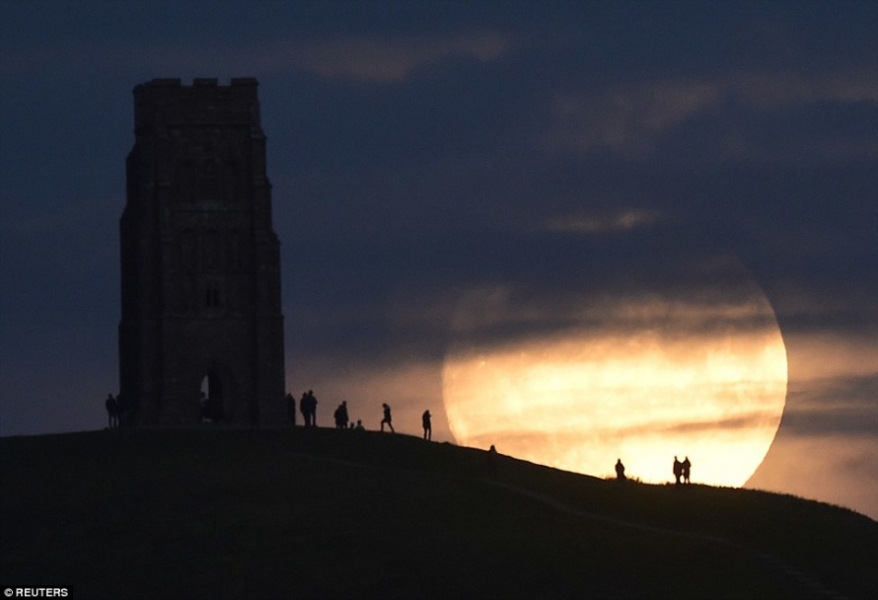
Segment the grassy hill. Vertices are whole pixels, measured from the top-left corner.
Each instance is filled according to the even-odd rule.
[[[846,509],[784,495],[695,485],[685,488],[605,481],[447,444],[429,443],[410,436],[334,430],[250,431],[202,430],[128,430],[0,439],[1,586],[67,587],[71,598],[787,598],[878,598],[878,523]]]

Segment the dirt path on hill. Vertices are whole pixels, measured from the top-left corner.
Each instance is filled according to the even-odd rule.
[[[482,479],[481,482],[536,500],[553,509],[563,513],[638,531],[644,531],[661,535],[710,543],[740,551],[754,556],[768,565],[774,570],[788,577],[806,589],[813,597],[834,600],[849,600],[846,596],[819,583],[772,555],[716,536],[686,532],[658,527],[627,521],[575,509],[548,495],[524,488],[488,479]]]
[[[525,488],[490,479],[474,479],[474,481],[501,488],[513,493],[539,502],[552,509],[569,515],[610,524],[632,530],[708,543],[726,547],[755,557],[767,565],[777,573],[789,578],[809,593],[801,599],[817,598],[832,600],[850,600],[847,596],[829,588],[812,579],[797,569],[768,553],[716,536],[687,532],[659,527],[609,517],[576,509],[551,496]],[[384,470],[384,467],[347,460],[285,451],[286,455],[373,470]],[[434,477],[443,476],[412,469],[400,469],[421,474],[428,474]]]

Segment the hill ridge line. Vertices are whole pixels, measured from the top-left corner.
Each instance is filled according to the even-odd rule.
[[[773,555],[751,547],[716,536],[682,531],[619,519],[574,508],[549,495],[518,486],[486,478],[469,478],[470,480],[501,488],[539,502],[555,510],[568,514],[635,530],[644,531],[725,546],[754,556],[774,570],[793,580],[817,596],[831,600],[851,600],[846,596],[820,583]],[[435,478],[448,477],[419,469],[400,467],[392,468],[350,460],[298,452],[283,451],[286,455],[379,471],[383,470],[404,471],[430,476]]]

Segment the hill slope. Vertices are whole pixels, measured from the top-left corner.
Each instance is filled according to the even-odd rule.
[[[878,523],[853,511],[796,498],[750,490],[622,484],[559,471],[476,450],[426,442],[409,436],[333,430],[243,431],[201,430],[117,431],[0,439],[1,586],[68,587],[72,598],[227,598],[248,597],[279,598],[584,598],[763,598],[878,597],[878,577],[872,572],[878,552]]]

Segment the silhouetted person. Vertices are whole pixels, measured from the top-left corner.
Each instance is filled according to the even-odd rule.
[[[626,480],[625,472],[625,468],[623,464],[620,459],[617,459],[617,463],[615,465],[615,469],[617,480],[623,481]]]
[[[348,420],[349,420],[347,408],[345,400],[338,407],[334,414],[336,429],[346,429],[348,425]]]
[[[497,452],[496,447],[492,444],[487,452],[487,460],[486,462],[488,475],[496,480],[498,476],[498,468],[499,456]]]
[[[683,480],[685,484],[690,484],[690,475],[691,463],[687,455],[681,465],[681,473]]]
[[[681,483],[681,478],[683,471],[683,464],[678,460],[677,456],[674,456],[673,471],[675,478],[675,484],[678,485]]]
[[[118,409],[117,402],[111,393],[109,393],[105,401],[105,406],[108,416],[108,427],[113,428],[118,427]]]
[[[299,405],[300,411],[302,415],[305,427],[310,427],[310,419],[308,405],[308,395],[306,391],[300,400]]]
[[[422,423],[424,431],[424,440],[431,440],[432,429],[431,424],[431,415],[428,409],[422,414]]]
[[[291,393],[286,394],[287,409],[287,413],[289,422],[291,426],[296,426],[296,401],[294,397]]]
[[[305,427],[316,427],[316,418],[317,400],[311,389],[308,392],[304,393],[300,403],[300,410],[303,416],[305,423]]]
[[[383,418],[381,422],[381,431],[384,432],[384,425],[387,424],[391,432],[396,433],[392,425],[391,409],[388,404],[384,403],[383,405]]]
[[[313,391],[309,390],[309,411],[311,416],[312,428],[317,426],[316,422],[317,402],[316,396],[313,393]]]
[[[363,425],[361,420],[358,419],[357,422],[355,429],[355,430],[360,431],[364,431],[365,429]]]

